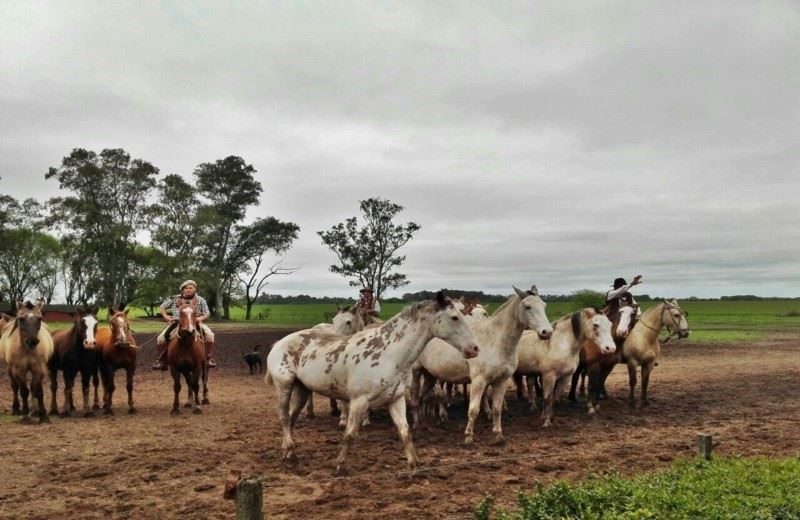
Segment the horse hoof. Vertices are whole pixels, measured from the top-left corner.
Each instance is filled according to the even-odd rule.
[[[466,436],[464,440],[464,445],[467,446],[473,446],[474,444],[474,440],[473,436]]]
[[[46,423],[50,423],[51,421],[49,417],[45,414],[44,414],[39,417],[39,424]]]
[[[587,411],[587,414],[590,415],[595,415],[596,411],[596,409],[595,408],[590,406]]]
[[[342,466],[337,466],[333,474],[336,477],[341,477],[346,476],[347,472],[347,470]]]
[[[650,403],[648,402],[650,401],[642,401],[641,406],[642,407],[648,407]]]
[[[109,408],[108,408],[104,410],[103,414],[109,416],[114,414],[113,410]]]
[[[193,405],[193,403],[189,402],[183,405],[185,406],[183,407],[187,408],[191,408]]]
[[[493,446],[504,446],[506,443],[505,439],[502,435],[498,435],[489,443]]]
[[[201,408],[197,407],[198,408],[194,408],[192,412],[193,414],[198,415],[203,413]]]
[[[12,414],[13,416],[17,416],[21,415],[21,414],[20,410],[14,409],[16,410],[12,410]]]
[[[173,408],[170,413],[170,415],[175,416],[179,415],[181,414],[180,409],[177,408]]]
[[[309,419],[315,419],[316,417],[314,413],[307,413],[306,416]]]
[[[134,414],[138,413],[138,410],[136,408],[132,407],[130,407],[128,411],[129,414]]]
[[[100,410],[101,408],[99,404],[94,404],[92,407],[93,410]]]
[[[33,422],[31,418],[29,416],[25,415],[26,416],[22,416],[19,421],[20,424],[30,424]]]
[[[295,464],[298,462],[298,458],[295,452],[293,450],[292,452],[286,453],[284,456],[284,461],[285,461],[291,464]]]
[[[210,403],[209,399],[207,398],[203,398],[201,402],[201,404],[205,405],[209,405]]]
[[[332,409],[331,412],[331,416],[334,417],[340,417],[341,415],[341,411],[338,409]]]
[[[552,426],[552,422],[548,419],[545,419],[545,420],[542,425],[543,428],[549,428]]]
[[[62,411],[59,415],[59,417],[63,418],[67,418],[71,416],[71,413],[65,410],[66,411]]]
[[[83,415],[84,418],[92,418],[94,417],[94,413],[91,411],[85,411]]]

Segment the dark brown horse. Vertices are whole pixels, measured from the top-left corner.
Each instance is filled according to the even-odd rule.
[[[54,353],[48,363],[48,370],[50,375],[51,399],[50,415],[58,415],[57,394],[58,383],[57,376],[59,371],[63,372],[64,384],[64,405],[61,413],[61,417],[68,417],[75,408],[73,398],[73,387],[76,376],[80,371],[83,396],[84,416],[89,417],[93,415],[89,402],[89,386],[92,381],[94,385],[94,408],[99,410],[98,397],[98,355],[95,342],[95,336],[97,329],[97,316],[98,309],[96,306],[89,309],[78,307],[75,321],[71,329],[57,331],[52,335],[54,344]]]
[[[113,311],[109,308],[109,326],[99,328],[95,336],[96,344],[99,354],[99,369],[104,391],[103,400],[104,414],[109,415],[113,414],[112,404],[115,387],[114,378],[116,370],[123,368],[126,372],[126,386],[128,397],[128,411],[131,415],[137,412],[134,406],[133,395],[133,377],[135,372],[138,347],[131,332],[128,317],[128,310],[120,311]]]
[[[179,395],[181,387],[180,379],[183,375],[189,390],[189,400],[185,406],[194,407],[193,413],[198,414],[202,413],[199,396],[200,391],[199,387],[202,380],[203,386],[203,395],[202,404],[209,404],[207,383],[208,373],[208,365],[204,342],[196,322],[196,299],[190,304],[184,304],[179,307],[179,324],[177,332],[167,343],[167,363],[173,380],[174,400],[171,415],[180,414],[180,408]]]

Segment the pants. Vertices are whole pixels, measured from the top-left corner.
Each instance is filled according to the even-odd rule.
[[[158,335],[156,343],[158,351],[158,355],[159,359],[165,355],[167,343],[172,339],[174,331],[178,328],[178,322],[174,322],[169,325]],[[206,352],[208,358],[212,358],[214,346],[215,337],[212,331],[205,323],[201,323],[199,326],[201,334],[204,339]]]

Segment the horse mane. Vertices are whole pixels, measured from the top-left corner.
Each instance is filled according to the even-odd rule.
[[[427,312],[433,306],[438,304],[432,300],[423,300],[425,301],[416,302],[404,307],[401,312],[389,321],[392,321],[400,317],[413,320],[417,319],[420,312]]]
[[[493,314],[500,314],[509,306],[513,303],[517,303],[520,299],[518,295],[514,294],[512,294],[502,305],[495,310]]]

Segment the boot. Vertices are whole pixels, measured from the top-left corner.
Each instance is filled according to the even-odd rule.
[[[165,363],[166,349],[167,345],[165,344],[157,346],[159,353],[157,358],[151,368],[153,370],[159,370],[164,371],[168,369],[166,362]]]
[[[214,342],[205,342],[205,346],[207,358],[207,363],[209,368],[216,368],[217,364],[214,359],[213,354],[214,346]]]

